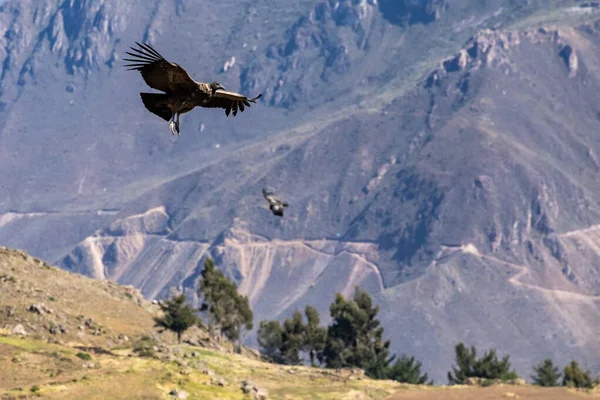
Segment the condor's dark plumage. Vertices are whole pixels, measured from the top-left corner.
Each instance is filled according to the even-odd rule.
[[[223,86],[217,82],[203,83],[194,81],[183,67],[167,60],[148,44],[135,42],[139,48],[131,48],[133,52],[126,52],[131,58],[123,59],[130,63],[125,65],[129,70],[136,70],[140,72],[145,82],[152,88],[159,90],[165,93],[140,93],[144,106],[151,112],[168,121],[172,134],[176,132],[180,135],[179,124],[179,115],[191,111],[194,107],[215,108],[223,108],[227,117],[231,113],[235,116],[238,110],[242,112],[263,95],[260,94],[252,99],[238,93],[225,91]]]
[[[288,203],[280,200],[275,194],[272,189],[262,188],[263,195],[269,204],[269,208],[273,213],[273,214],[278,216],[283,217],[284,213],[284,208],[288,207]]]

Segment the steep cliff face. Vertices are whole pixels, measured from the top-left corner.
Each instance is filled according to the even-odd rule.
[[[174,286],[194,296],[204,257],[210,254],[251,300],[257,319],[286,317],[306,304],[315,304],[326,322],[329,305],[337,291],[348,295],[356,284],[369,290],[381,305],[384,325],[396,351],[416,354],[439,383],[452,362],[452,346],[459,341],[511,353],[515,367],[526,376],[532,364],[549,355],[562,364],[575,357],[594,370],[598,356],[593,333],[600,325],[597,223],[600,219],[598,172],[598,72],[599,25],[594,9],[563,2],[411,2],[330,1],[252,2],[130,2],[95,1],[46,2],[23,11],[15,2],[4,3],[1,15],[6,27],[3,62],[11,65],[2,81],[0,164],[6,178],[0,185],[0,241],[58,262],[65,269],[137,286],[148,297],[164,297]],[[134,40],[147,40],[200,80],[217,80],[233,90],[264,91],[264,101],[232,120],[213,110],[197,110],[182,119],[183,136],[172,138],[164,122],[144,111],[138,92],[146,89],[138,75],[119,70],[120,58]],[[263,186],[272,186],[291,204],[284,219],[274,218],[260,194]]]

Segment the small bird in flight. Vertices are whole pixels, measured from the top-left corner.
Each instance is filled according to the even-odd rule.
[[[177,64],[166,60],[154,49],[148,44],[135,42],[140,49],[131,48],[135,53],[127,52],[125,53],[134,58],[125,59],[129,64],[123,65],[130,70],[136,70],[140,72],[144,80],[151,88],[159,90],[165,93],[140,93],[143,104],[151,112],[169,122],[169,126],[172,134],[177,133],[180,137],[179,120],[180,115],[190,111],[195,107],[214,108],[223,108],[227,117],[232,112],[233,116],[237,115],[238,109],[242,112],[263,95],[260,94],[252,99],[238,93],[226,91],[222,85],[216,82],[208,83],[197,82],[192,79],[184,68]]]
[[[263,195],[269,204],[269,208],[273,213],[273,214],[278,216],[283,217],[284,213],[284,208],[288,207],[288,203],[282,201],[275,195],[274,191],[269,189],[263,188]]]

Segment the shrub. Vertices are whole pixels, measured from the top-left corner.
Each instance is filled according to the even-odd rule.
[[[428,373],[421,375],[421,368],[422,364],[413,357],[409,357],[403,354],[389,369],[388,374],[388,378],[402,383],[417,384],[426,384],[428,380]]]
[[[464,384],[469,377],[506,381],[518,379],[518,376],[515,371],[510,369],[509,355],[505,355],[501,360],[499,360],[495,349],[491,349],[481,358],[477,360],[476,353],[476,349],[472,346],[469,350],[463,343],[459,343],[455,348],[456,359],[457,367],[452,367],[452,371],[448,372],[448,379],[450,384]]]
[[[560,386],[560,381],[561,373],[557,367],[553,363],[551,359],[546,359],[539,364],[533,367],[534,373],[531,377],[534,385],[537,385],[547,387]]]
[[[587,388],[591,389],[595,386],[595,382],[592,379],[588,370],[584,372],[576,361],[572,361],[570,364],[564,367],[563,386],[578,388]]]
[[[75,355],[79,358],[83,360],[91,360],[92,357],[87,353],[83,352],[79,352]]]
[[[155,358],[156,356],[154,348],[157,344],[156,340],[148,335],[144,335],[137,340],[134,344],[133,351],[141,357],[146,357]]]

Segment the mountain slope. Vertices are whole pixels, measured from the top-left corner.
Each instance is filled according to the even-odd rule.
[[[2,167],[9,179],[3,184],[0,240],[59,262],[66,269],[137,286],[148,297],[164,297],[174,285],[194,294],[204,255],[210,254],[251,299],[257,318],[284,318],[307,303],[315,304],[325,319],[335,291],[349,295],[356,284],[368,289],[381,304],[383,321],[395,351],[418,355],[435,379],[441,382],[452,361],[451,347],[458,340],[512,354],[513,363],[524,376],[538,359],[551,356],[562,365],[574,357],[593,370],[600,369],[594,333],[600,324],[598,297],[600,289],[595,228],[598,223],[597,143],[598,26],[595,6],[580,7],[578,2],[529,2],[525,5],[507,1],[474,2],[361,2],[297,1],[284,8],[269,0],[235,7],[229,2],[196,4],[157,2],[150,15],[140,2],[124,6],[111,1],[50,3],[17,15],[20,6],[7,2],[1,16],[14,19],[11,47],[25,42],[4,59],[17,65],[3,84]],[[264,101],[232,120],[208,111],[195,111],[182,119],[182,138],[171,138],[165,124],[143,110],[136,95],[144,87],[139,76],[122,73],[117,61],[128,45],[142,36],[169,58],[186,66],[193,76],[213,76],[231,90],[264,91]],[[260,195],[261,187],[274,186],[291,204],[285,219],[272,219]],[[39,20],[74,40],[53,39],[42,32],[19,36],[25,17]],[[81,15],[85,22],[73,31],[68,15]],[[90,45],[84,39],[87,31],[100,32]],[[202,16],[201,28],[185,29]],[[57,118],[58,102],[66,103]],[[232,49],[232,56],[214,49]],[[51,50],[60,41],[64,50]]]
[[[324,399],[384,398],[404,387],[391,381],[372,381],[359,370],[330,370],[302,367],[280,366],[259,361],[253,353],[233,354],[230,344],[210,342],[207,332],[193,328],[184,333],[184,338],[195,345],[174,345],[174,334],[154,332],[152,317],[158,315],[159,307],[140,296],[137,290],[108,281],[98,281],[61,271],[22,251],[0,248],[0,370],[0,396],[11,399],[36,397],[46,399],[83,398],[87,399],[102,398],[121,399],[142,398],[151,399],[198,398],[248,399],[257,395],[272,399],[309,399],[316,395]],[[281,378],[294,375],[294,380]],[[140,349],[149,349],[141,356]]]

